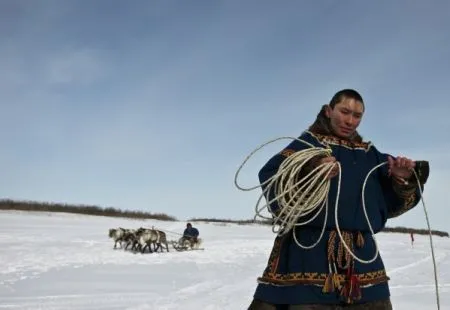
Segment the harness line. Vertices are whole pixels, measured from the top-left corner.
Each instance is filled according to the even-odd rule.
[[[366,260],[359,258],[350,248],[345,241],[341,232],[338,219],[338,211],[341,182],[342,168],[339,162],[329,163],[324,163],[318,166],[301,179],[297,180],[298,173],[305,164],[316,156],[330,157],[332,153],[331,148],[317,147],[306,141],[293,137],[283,136],[264,143],[251,152],[236,171],[234,182],[236,187],[243,191],[250,191],[267,185],[258,199],[255,208],[255,219],[259,217],[267,220],[273,220],[272,231],[279,236],[283,235],[292,230],[294,240],[298,246],[304,249],[315,248],[325,233],[328,214],[328,197],[331,181],[327,178],[336,164],[338,168],[338,179],[335,206],[335,218],[336,230],[345,248],[354,259],[365,264],[375,261],[379,253],[377,241],[367,213],[365,201],[365,189],[370,175],[377,169],[389,163],[387,162],[381,163],[372,168],[367,174],[362,187],[362,207],[375,247],[375,253],[372,259]],[[258,185],[246,188],[239,185],[237,179],[240,172],[248,160],[258,151],[269,144],[282,139],[296,140],[310,147],[309,148],[295,152],[283,160],[277,172],[269,179]],[[311,245],[303,245],[297,240],[295,232],[296,227],[305,225],[314,220],[322,211],[325,206],[325,212],[324,223],[318,240]],[[428,228],[433,262],[437,309],[439,310],[440,306],[436,263],[435,259],[431,228],[420,182],[415,170],[412,170],[418,185]],[[279,209],[275,214],[270,208],[270,204],[276,201],[278,202]],[[268,217],[261,214],[265,208],[273,217]],[[302,222],[298,221],[314,212],[312,217]],[[266,197],[267,203],[260,207],[261,200]],[[274,198],[268,200],[271,192],[275,193]]]

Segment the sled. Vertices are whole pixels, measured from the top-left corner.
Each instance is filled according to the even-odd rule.
[[[198,238],[197,242],[195,242],[193,243],[188,240],[181,238],[177,241],[172,241],[172,245],[175,250],[178,251],[190,251],[199,250],[203,250],[205,249],[200,247],[200,246],[202,242],[201,238]]]

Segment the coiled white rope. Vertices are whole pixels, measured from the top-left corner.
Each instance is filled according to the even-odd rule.
[[[234,182],[237,188],[244,191],[250,191],[267,185],[259,197],[255,209],[255,219],[259,217],[267,220],[273,220],[272,231],[279,236],[283,235],[292,230],[294,240],[298,246],[304,249],[314,248],[321,240],[325,232],[328,213],[328,197],[330,186],[330,181],[328,177],[334,167],[338,166],[338,179],[335,206],[335,218],[336,230],[345,248],[352,257],[361,263],[367,264],[371,263],[377,259],[379,252],[377,241],[367,213],[365,202],[365,188],[370,175],[377,169],[389,163],[384,162],[373,167],[368,173],[363,183],[362,190],[362,207],[375,247],[375,253],[371,259],[365,260],[357,256],[346,243],[339,227],[338,211],[341,181],[341,165],[337,162],[322,163],[298,181],[298,172],[315,156],[330,157],[333,151],[329,148],[317,147],[301,139],[290,137],[280,137],[262,144],[248,155],[236,172]],[[283,160],[277,172],[263,183],[247,188],[240,186],[237,181],[239,173],[250,158],[258,151],[267,145],[282,139],[297,140],[310,148],[295,152]],[[324,223],[318,240],[311,245],[303,245],[296,238],[295,227],[306,225],[315,219],[322,211],[325,206],[325,212]],[[431,229],[419,179],[416,172],[412,170],[418,183],[429,232],[434,270],[437,306],[440,310],[437,273]],[[277,200],[279,208],[276,214],[270,210],[270,205]],[[266,217],[261,213],[265,208],[273,217]],[[259,205],[265,196],[267,202],[261,208]],[[274,197],[269,200],[269,196],[271,192],[275,193]],[[300,221],[305,217],[311,217],[304,221]]]

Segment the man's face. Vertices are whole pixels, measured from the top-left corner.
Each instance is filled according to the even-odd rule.
[[[327,117],[329,117],[332,129],[337,136],[343,138],[348,138],[353,135],[360,123],[363,115],[364,109],[362,102],[352,99],[348,98],[344,98],[342,101],[335,105],[333,109],[329,106],[327,108],[325,112]]]

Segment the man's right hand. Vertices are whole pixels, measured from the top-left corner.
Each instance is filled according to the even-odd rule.
[[[328,179],[330,179],[338,175],[339,171],[339,167],[338,167],[336,158],[332,156],[331,157],[327,157],[323,158],[319,161],[319,165],[325,164],[328,163],[335,163],[335,164],[332,169],[328,176]]]

